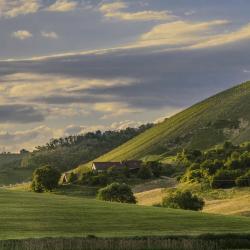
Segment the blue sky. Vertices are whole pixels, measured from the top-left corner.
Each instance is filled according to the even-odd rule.
[[[0,0],[0,150],[17,151],[21,148],[31,149],[35,146],[46,142],[51,138],[94,130],[119,129],[147,122],[153,122],[177,112],[213,94],[237,84],[250,79],[250,0],[222,0],[218,1],[192,0],[136,0],[132,1],[68,0]]]

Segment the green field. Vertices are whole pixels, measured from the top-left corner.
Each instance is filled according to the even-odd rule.
[[[185,147],[199,149],[205,149],[228,140],[238,143],[244,142],[250,139],[250,82],[245,83],[214,96],[185,110],[157,125],[108,153],[95,160],[96,161],[111,161],[133,159],[142,159],[151,155],[156,159],[164,160],[172,150]],[[81,172],[91,163],[79,166],[75,172]],[[230,123],[239,122],[238,127],[232,129]]]
[[[16,191],[0,189],[0,206],[1,222],[0,239],[8,239],[52,237],[73,237],[77,236],[81,237],[89,235],[114,237],[121,236],[142,236],[165,235],[175,234],[176,235],[193,235],[205,233],[250,233],[250,218],[205,214],[196,212],[176,210],[161,208],[104,202],[90,199],[50,194],[39,194],[21,191]]]
[[[19,183],[24,182],[28,180],[30,180],[33,170],[31,169],[26,168],[21,168],[21,161],[23,156],[19,154],[0,154],[0,185],[6,185]]]

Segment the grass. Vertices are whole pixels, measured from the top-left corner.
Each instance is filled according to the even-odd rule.
[[[220,189],[211,189],[207,187],[203,188],[200,184],[182,183],[177,186],[178,190],[183,190],[188,189],[195,193],[204,198],[206,202],[204,207],[203,212],[208,213],[230,215],[239,215],[246,216],[250,217],[250,188],[242,188]],[[162,198],[166,196],[168,192],[169,188],[164,188],[161,187],[150,190],[147,190],[136,193],[136,197],[139,205],[151,206],[155,204],[159,204],[162,200]]]
[[[3,185],[7,185],[14,184],[22,182],[29,180],[32,174],[33,170],[29,169],[22,168],[20,167],[22,158],[23,156],[19,154],[0,154],[0,186]]]
[[[168,157],[165,153],[177,146],[184,147],[204,149],[208,148],[229,139],[238,143],[243,142],[250,139],[250,124],[250,82],[247,82],[238,86],[223,92],[189,108],[179,113],[159,124],[148,130],[124,144],[95,160],[96,161],[113,161],[131,159],[165,159]],[[229,133],[224,133],[224,130],[213,127],[213,122],[221,120],[221,119],[237,121],[235,120],[241,120],[242,122],[240,129]],[[80,166],[74,171],[78,172],[82,172],[91,166],[91,162]]]
[[[105,237],[149,236],[164,235],[196,235],[204,233],[250,233],[250,218],[206,214],[197,212],[186,211],[152,207],[145,207],[141,206],[106,202],[90,199],[51,194],[38,194],[30,192],[19,191],[0,189],[0,207],[1,221],[0,240],[7,239],[14,239],[52,237],[83,237],[89,235],[93,235]]]

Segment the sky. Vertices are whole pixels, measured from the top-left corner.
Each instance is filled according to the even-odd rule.
[[[42,145],[54,138],[98,130],[119,130],[129,126],[134,127],[147,122],[157,122],[178,112],[193,104],[221,91],[250,79],[250,0],[244,0],[125,0],[115,1],[109,0],[0,0],[0,151],[18,152],[22,148],[32,150],[35,146]]]

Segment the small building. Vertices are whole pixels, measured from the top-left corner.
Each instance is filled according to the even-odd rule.
[[[92,170],[99,171],[97,172],[102,172],[106,171],[110,168],[112,167],[116,168],[120,170],[124,169],[126,166],[130,171],[137,170],[141,167],[142,161],[134,160],[127,160],[129,161],[111,162],[93,162],[92,165]]]

